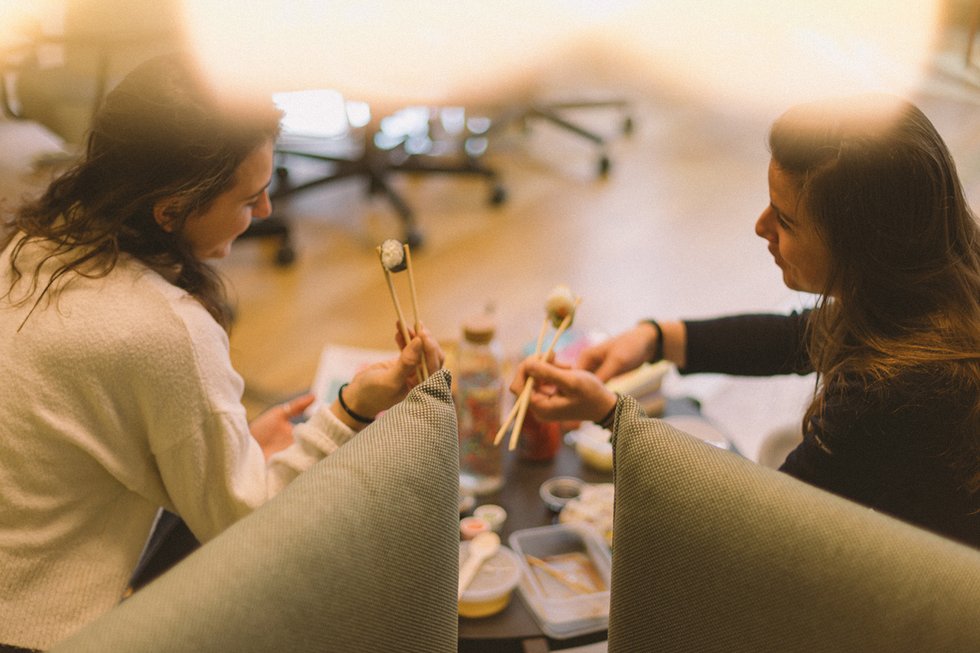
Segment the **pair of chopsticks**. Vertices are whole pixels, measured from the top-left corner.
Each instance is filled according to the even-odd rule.
[[[543,560],[529,554],[525,554],[525,557],[531,566],[540,569],[559,582],[571,590],[581,594],[590,594],[598,591],[596,587],[588,585],[577,580]]]
[[[525,382],[524,386],[514,405],[495,436],[494,445],[499,445],[505,433],[513,421],[513,427],[509,441],[508,450],[515,450],[526,414],[534,384],[534,378],[528,377]],[[581,301],[576,299],[573,309],[563,318],[554,335],[547,350],[542,354],[541,349],[548,326],[551,320],[546,316],[539,331],[534,355],[545,361],[551,354],[559,339],[571,324],[574,316],[574,310]]]
[[[407,242],[403,244],[396,240],[388,239],[377,249],[393,304],[395,308],[401,333],[406,344],[411,340],[408,332],[404,315],[393,284],[392,273],[407,269],[414,320],[414,327],[416,334],[420,334],[420,323],[417,297],[412,266],[410,248]],[[395,264],[386,264],[385,257],[386,253],[391,254],[391,250],[397,245],[402,249],[402,259]],[[419,373],[420,381],[423,381],[429,377],[429,372],[423,351],[421,366]]]

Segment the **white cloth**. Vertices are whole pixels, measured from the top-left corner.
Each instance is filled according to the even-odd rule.
[[[267,500],[298,474],[342,445],[353,433],[325,408],[294,430],[294,444],[267,462],[249,430],[241,399],[244,382],[231,366],[227,334],[195,299],[134,260],[124,257],[107,277],[91,278],[70,274],[70,281],[48,292],[31,314],[34,300],[14,305],[30,287],[37,246],[17,262],[24,275],[11,296],[0,299],[0,643],[44,649],[117,604],[143,548],[159,506],[179,514],[201,542],[208,540]],[[0,257],[0,297],[6,292],[11,278],[9,248]],[[37,288],[44,288],[53,263],[47,262]]]

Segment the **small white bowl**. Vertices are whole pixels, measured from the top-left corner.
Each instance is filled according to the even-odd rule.
[[[582,479],[570,476],[559,476],[547,480],[540,486],[539,495],[548,507],[553,511],[558,512],[570,501],[578,497],[585,483]]]

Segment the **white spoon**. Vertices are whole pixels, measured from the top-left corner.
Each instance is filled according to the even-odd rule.
[[[479,570],[484,561],[496,554],[500,546],[500,538],[495,532],[485,531],[475,536],[470,542],[468,556],[460,570],[458,592],[458,600]]]

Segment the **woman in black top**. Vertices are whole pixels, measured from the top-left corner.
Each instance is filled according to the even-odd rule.
[[[930,121],[913,105],[894,97],[877,95],[798,105],[777,119],[770,132],[769,202],[754,227],[766,243],[789,288],[819,295],[814,310],[792,315],[747,315],[699,321],[647,321],[582,353],[575,370],[529,360],[521,367],[513,388],[520,389],[526,374],[539,379],[530,409],[544,419],[602,419],[617,401],[601,382],[646,362],[667,358],[684,374],[706,372],[752,375],[817,373],[818,385],[802,422],[804,441],[788,456],[781,469],[795,477],[952,538],[980,547],[980,228],[966,202],[950,154]]]

